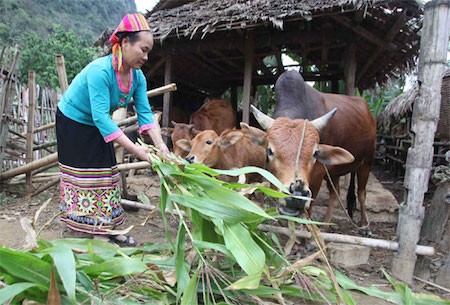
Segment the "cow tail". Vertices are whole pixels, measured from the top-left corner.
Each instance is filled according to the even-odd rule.
[[[355,172],[351,172],[350,184],[349,185],[347,195],[347,208],[349,216],[353,219],[353,212],[356,208],[356,204],[355,185]]]

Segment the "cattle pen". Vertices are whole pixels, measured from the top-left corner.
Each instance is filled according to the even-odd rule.
[[[171,1],[166,1],[167,6],[148,13],[149,23],[156,24],[155,36],[159,42],[155,47],[155,55],[145,68],[147,77],[154,78],[158,88],[147,92],[149,97],[156,97],[163,107],[161,125],[167,127],[169,123],[169,114],[173,105],[178,105],[186,96],[197,101],[209,96],[221,96],[226,91],[235,108],[243,111],[242,122],[250,122],[249,104],[257,102],[257,85],[270,84],[286,69],[282,62],[283,48],[291,50],[302,58],[299,68],[305,70],[307,79],[327,82],[335,92],[344,79],[346,94],[354,95],[356,88],[368,88],[376,82],[383,82],[386,75],[397,76],[397,72],[415,64],[413,59],[419,54],[420,85],[415,85],[413,96],[407,96],[410,115],[405,137],[393,137],[383,134],[385,151],[383,157],[390,168],[404,176],[405,200],[400,207],[396,241],[323,233],[322,238],[328,242],[346,243],[385,249],[395,252],[392,268],[393,275],[409,284],[416,278],[429,278],[430,259],[439,251],[447,251],[441,274],[441,282],[445,289],[450,289],[450,279],[444,272],[450,273],[450,257],[445,234],[449,234],[448,180],[441,183],[434,199],[439,212],[424,207],[424,195],[428,190],[430,176],[440,164],[448,167],[449,138],[442,138],[433,142],[435,130],[439,131],[439,102],[447,91],[442,91],[450,79],[444,72],[450,25],[449,1],[435,0],[426,4],[423,13],[424,20],[420,42],[424,49],[418,49],[418,28],[402,28],[409,21],[419,19],[422,11],[409,1],[399,2],[408,4],[400,16],[380,38],[368,30],[371,24],[359,24],[364,18],[363,12],[372,8],[363,0],[360,7],[343,9],[341,15],[329,7],[319,12],[313,9],[306,11],[304,20],[300,15],[285,23],[285,30],[279,37],[267,29],[269,23],[282,24],[282,10],[276,18],[266,20],[260,24],[239,20],[210,24],[195,19],[185,30],[185,35],[179,35],[178,30],[189,24],[183,17],[187,13],[177,6],[171,7]],[[57,101],[61,93],[37,86],[31,71],[27,88],[18,85],[16,76],[19,51],[3,48],[0,59],[0,108],[2,112],[0,123],[0,183],[4,186],[26,186],[25,194],[34,197],[58,183],[57,156],[55,151],[54,116]],[[333,41],[327,30],[338,24],[344,28],[352,37],[351,41]],[[407,33],[404,43],[411,46],[405,59],[400,60],[396,52],[403,50],[394,39],[397,33]],[[120,170],[125,171],[151,167],[148,162],[132,162],[121,157]],[[118,119],[119,126],[126,132],[135,132],[136,117],[125,118],[123,112]],[[62,92],[68,86],[64,76],[63,58],[57,57],[57,64]],[[386,52],[397,65],[388,71],[380,69],[380,57],[387,56]],[[124,199],[122,203],[131,207],[154,210],[155,206]],[[288,236],[293,232],[287,229],[261,226],[261,231],[270,231]],[[300,28],[306,31],[289,44],[283,43],[295,29]],[[171,16],[178,9],[181,17],[170,25],[164,24],[163,17]],[[215,40],[217,32],[230,34],[229,41]],[[298,238],[311,238],[311,232],[294,231]],[[273,60],[269,66],[263,64],[263,59],[273,55]],[[319,38],[310,36],[311,27],[320,32]],[[376,11],[373,19],[382,18],[382,13]],[[319,66],[322,72],[310,70],[312,66]],[[189,10],[197,4],[187,1]],[[344,13],[356,11],[351,18]],[[360,43],[361,35],[366,37],[366,42]],[[179,42],[185,47],[176,48]],[[435,232],[431,237],[425,233]],[[321,22],[309,23],[312,19]],[[362,55],[365,51],[370,58]]]

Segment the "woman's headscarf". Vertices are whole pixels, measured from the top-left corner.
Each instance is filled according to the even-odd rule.
[[[112,45],[112,58],[113,66],[116,71],[122,71],[123,67],[122,51],[120,45],[121,39],[115,34],[125,32],[129,32],[150,31],[150,28],[145,18],[142,14],[136,13],[134,14],[128,14],[124,16],[122,20],[109,39]]]

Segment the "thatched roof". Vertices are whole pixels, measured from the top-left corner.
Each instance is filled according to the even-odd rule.
[[[383,111],[377,119],[379,126],[382,126],[385,131],[389,130],[392,124],[399,121],[402,118],[410,116],[412,112],[414,102],[419,98],[419,85],[415,84],[413,87],[390,101]],[[450,69],[447,69],[444,75],[441,90],[441,99],[440,118],[437,129],[436,135],[443,139],[450,139],[450,117],[449,113],[450,107]]]
[[[391,100],[384,110],[380,114],[377,119],[379,126],[382,126],[384,130],[389,130],[391,123],[397,121],[412,112],[413,103],[417,99],[419,92],[419,88],[418,84],[414,84],[412,88],[404,92],[395,98]]]
[[[153,30],[156,37],[162,40],[171,34],[192,38],[198,32],[202,39],[206,34],[218,31],[250,28],[255,25],[262,24],[282,29],[284,21],[294,17],[310,21],[315,16],[326,13],[338,8],[343,12],[347,10],[356,10],[368,7],[373,7],[376,3],[387,2],[379,0],[338,0],[318,1],[314,0],[304,1],[297,1],[293,0],[283,1],[264,0],[250,1],[209,0],[197,1],[159,1],[159,3],[148,18],[150,24],[154,25]]]
[[[300,62],[300,69],[306,80],[342,80],[347,63],[346,59],[354,46],[356,66],[355,84],[361,89],[374,87],[377,83],[381,85],[390,77],[397,77],[414,67],[419,48],[421,21],[423,12],[421,4],[414,0],[383,1],[379,0],[257,0],[199,0],[195,1],[179,0],[162,0],[146,16],[154,34],[156,42],[148,63],[143,69],[150,81],[154,82],[155,86],[163,83],[166,60],[170,57],[172,65],[172,81],[176,82],[185,99],[190,95],[216,95],[231,87],[243,85],[246,45],[249,39],[254,39],[252,85],[273,84],[286,67],[281,60],[281,53],[294,54]],[[272,56],[272,63],[267,62],[267,56]]]

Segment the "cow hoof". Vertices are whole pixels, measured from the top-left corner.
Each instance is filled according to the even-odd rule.
[[[359,233],[362,236],[370,238],[373,237],[373,234],[371,230],[369,229],[362,229],[364,230],[360,230]]]

